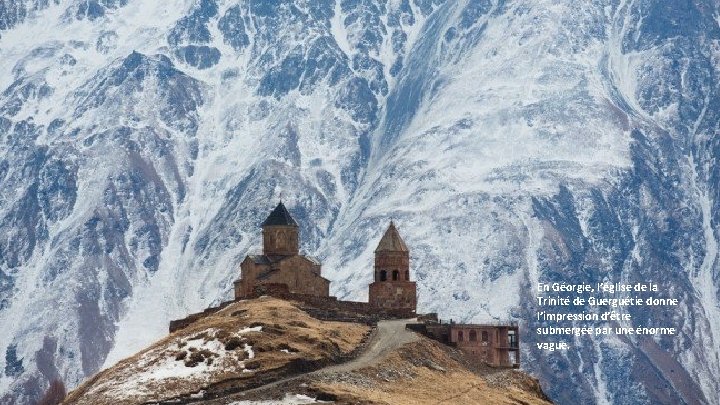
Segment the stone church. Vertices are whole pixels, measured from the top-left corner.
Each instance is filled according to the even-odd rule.
[[[329,280],[321,276],[321,264],[318,259],[299,254],[299,227],[281,201],[262,224],[263,255],[248,255],[241,264],[241,278],[234,282],[235,299],[244,299],[256,297],[259,291],[275,290],[279,287],[287,293],[306,295],[317,297],[329,297]],[[409,251],[392,220],[375,251],[374,280],[369,287],[369,306],[377,309],[401,311],[410,314],[415,313],[417,300],[416,293],[416,282],[410,281],[409,262]]]
[[[256,287],[264,285],[286,285],[289,293],[328,297],[330,281],[321,276],[321,263],[315,258],[299,254],[299,226],[281,201],[262,224],[263,255],[248,255],[241,264],[241,278],[234,283],[235,299],[253,298]]]

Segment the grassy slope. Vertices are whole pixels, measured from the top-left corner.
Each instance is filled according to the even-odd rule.
[[[272,298],[262,298],[234,303],[218,312],[166,337],[145,350],[96,375],[69,395],[64,404],[134,404],[170,398],[199,391],[210,384],[231,380],[250,382],[258,380],[296,359],[313,360],[332,360],[358,347],[369,331],[367,326],[345,322],[325,322],[314,319],[290,302]],[[304,393],[313,396],[323,394],[341,404],[549,404],[536,380],[519,371],[489,369],[472,364],[457,350],[425,338],[421,338],[393,351],[380,360],[347,371],[311,373],[279,386],[256,391],[257,398],[284,398],[287,394]],[[226,404],[245,395],[236,394],[207,403]],[[198,364],[190,364],[194,353]]]
[[[358,404],[545,404],[551,403],[543,393],[537,381],[520,371],[483,368],[474,372],[468,370],[460,353],[436,342],[424,338],[417,342],[406,344],[403,348],[390,354],[386,359],[374,366],[348,373],[322,376],[314,381],[311,388],[316,391],[331,394],[336,398],[337,403]]]
[[[312,318],[289,302],[272,298],[263,298],[234,303],[220,311],[166,337],[145,350],[99,373],[71,393],[64,403],[81,405],[134,404],[152,400],[165,399],[201,390],[209,384],[229,379],[251,380],[255,376],[281,367],[298,358],[309,360],[333,359],[341,354],[350,352],[358,346],[369,328],[363,325],[350,323],[324,322]]]

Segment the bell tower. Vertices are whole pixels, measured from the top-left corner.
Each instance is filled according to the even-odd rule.
[[[267,256],[293,256],[299,254],[299,227],[281,201],[262,224],[263,250],[263,254]]]
[[[370,304],[377,307],[410,312],[414,313],[416,308],[416,282],[410,281],[409,262],[409,250],[392,221],[380,241],[375,251],[374,276],[374,282],[369,285],[369,300]]]
[[[400,236],[392,220],[389,226],[375,251],[375,260],[374,264],[375,274],[374,281],[378,282],[383,281],[409,281],[409,250]]]

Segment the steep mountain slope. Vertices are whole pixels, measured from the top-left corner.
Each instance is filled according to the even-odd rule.
[[[3,402],[32,403],[57,376],[70,387],[164,335],[167,321],[228,298],[239,260],[258,246],[258,224],[281,195],[302,227],[303,249],[322,258],[335,295],[365,299],[373,249],[389,217],[395,218],[411,250],[421,309],[457,319],[533,318],[532,285],[538,281],[654,281],[683,303],[677,310],[632,313],[635,326],[660,318],[679,326],[680,336],[670,339],[575,339],[572,350],[549,355],[533,350],[532,322],[523,324],[526,364],[557,403],[720,403],[720,273],[717,258],[720,172],[717,167],[720,57],[720,6],[714,1],[532,1],[518,0],[268,1],[16,0],[0,4],[0,351],[0,390]]]

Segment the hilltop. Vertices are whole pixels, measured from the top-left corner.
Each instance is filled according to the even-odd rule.
[[[242,404],[248,401],[280,400],[284,403],[313,403],[317,400],[345,403],[379,404],[456,402],[467,403],[508,403],[549,404],[536,380],[517,370],[496,370],[470,364],[459,351],[406,330],[404,320],[381,321],[374,327],[361,322],[341,322],[329,320],[299,303],[268,297],[261,298],[235,302],[171,334],[142,351],[97,374],[68,395],[64,405],[170,403]]]

